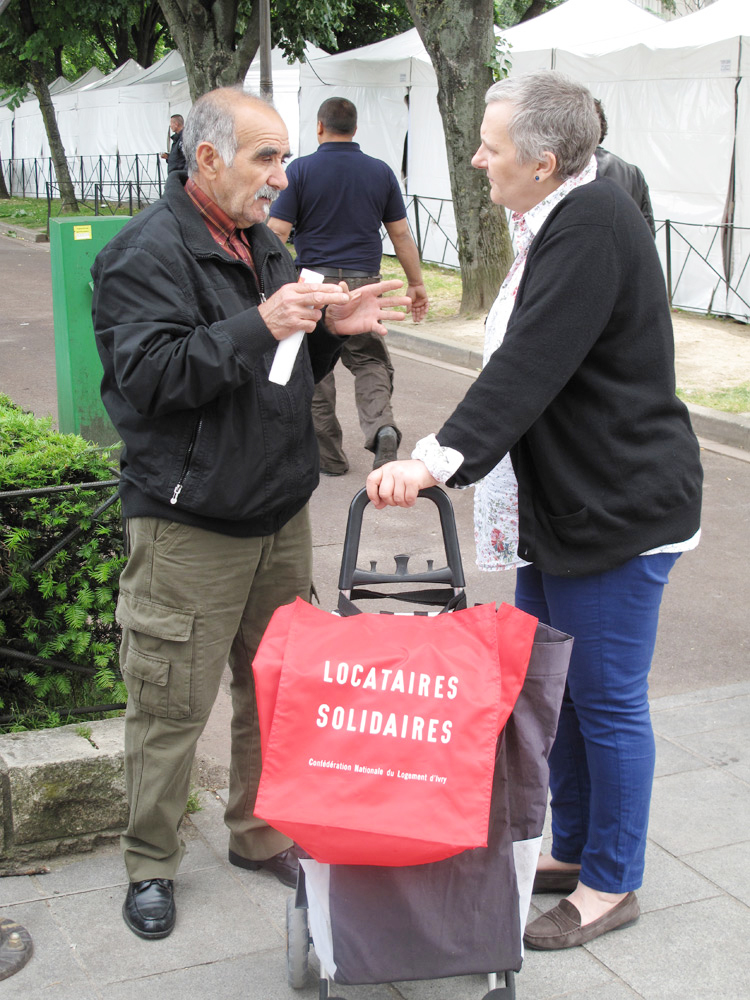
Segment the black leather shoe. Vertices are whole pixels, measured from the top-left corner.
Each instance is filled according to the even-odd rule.
[[[375,456],[372,469],[376,469],[389,462],[397,461],[398,436],[396,430],[390,426],[384,426],[378,432],[376,438],[376,445]]]
[[[122,911],[125,922],[136,935],[146,939],[156,939],[168,936],[175,926],[176,914],[174,899],[174,880],[163,878],[157,878],[130,883]]]
[[[259,861],[247,859],[237,854],[230,849],[228,853],[228,860],[235,866],[251,871],[264,870],[276,876],[277,879],[285,885],[294,888],[296,887],[299,868],[299,859],[294,847],[292,847],[268,859]]]

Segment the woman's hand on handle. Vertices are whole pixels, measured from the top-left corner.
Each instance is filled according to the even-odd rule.
[[[378,510],[389,505],[407,507],[413,506],[420,490],[431,486],[438,485],[438,481],[432,476],[423,462],[419,460],[406,460],[388,463],[371,472],[367,479],[366,487],[369,499]]]

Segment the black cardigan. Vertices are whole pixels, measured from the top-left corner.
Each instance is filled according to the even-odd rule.
[[[702,476],[698,447],[686,408],[675,394],[673,330],[660,263],[650,231],[632,199],[609,180],[597,180],[570,193],[551,213],[532,244],[505,337],[465,397],[437,435],[440,444],[459,450],[466,458],[447,485],[468,485],[485,476],[509,450],[519,484],[520,556],[549,574],[576,576],[606,571],[651,548],[689,539],[699,528]]]

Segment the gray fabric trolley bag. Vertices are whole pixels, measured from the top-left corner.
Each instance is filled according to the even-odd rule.
[[[497,743],[487,847],[464,851],[443,861],[407,867],[327,865],[302,857],[297,892],[287,901],[287,968],[289,985],[296,989],[307,985],[309,949],[312,944],[320,962],[319,1000],[346,1000],[330,990],[341,985],[379,984],[467,975],[486,975],[489,989],[481,1000],[515,1000],[514,975],[522,966],[522,928],[528,909],[546,808],[548,780],[547,758],[554,739],[573,638],[539,623],[524,685]],[[354,600],[384,598],[441,606],[443,611],[465,606],[464,579],[452,505],[447,495],[437,486],[420,492],[438,506],[447,563],[444,568],[408,573],[407,556],[396,556],[396,572],[388,574],[356,567],[363,512],[369,501],[363,488],[350,505],[339,584],[339,614],[359,613]],[[364,590],[362,585],[439,584],[438,589],[388,592]]]

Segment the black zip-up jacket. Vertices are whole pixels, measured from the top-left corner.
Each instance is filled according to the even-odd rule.
[[[655,224],[648,186],[641,170],[635,165],[629,163],[599,145],[595,151],[598,178],[607,177],[628,192],[638,206],[654,237],[655,235]]]
[[[699,450],[686,407],[675,395],[673,331],[663,276],[655,245],[632,199],[611,181],[603,178],[573,190],[550,213],[531,245],[504,340],[437,436],[440,444],[462,452],[465,460],[447,484],[461,486],[479,481],[510,450],[519,488],[519,555],[550,575],[581,576],[610,570],[653,548],[690,539],[699,528],[702,478]]]
[[[98,255],[92,268],[94,329],[104,370],[102,400],[123,441],[121,496],[124,516],[158,516],[237,536],[257,536],[275,533],[304,506],[318,483],[318,452],[310,411],[313,386],[334,364],[342,342],[322,325],[305,337],[288,384],[282,387],[267,380],[277,343],[258,312],[261,296],[250,268],[218,247],[184,188],[185,173],[171,173],[162,199],[131,220]],[[247,231],[262,295],[268,297],[284,284],[298,280],[292,260],[274,233],[259,223]]]

